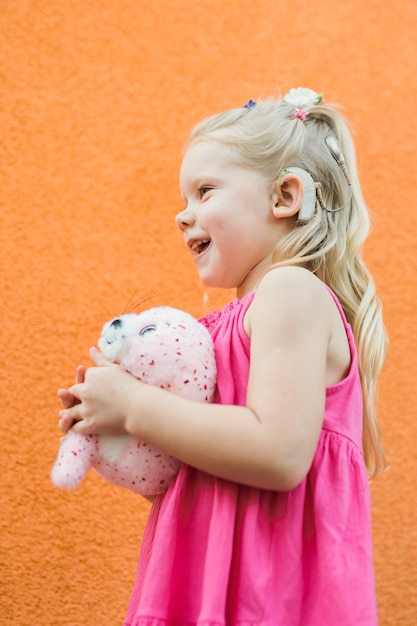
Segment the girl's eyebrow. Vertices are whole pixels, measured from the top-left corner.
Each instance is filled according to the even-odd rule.
[[[195,182],[197,186],[203,184],[214,186],[219,185],[221,184],[222,180],[218,175],[211,174],[209,173],[205,173],[207,174],[200,175],[196,177]]]
[[[219,179],[219,175],[213,173],[209,171],[211,170],[202,170],[202,171],[195,174],[192,178],[193,182],[196,181],[200,182],[203,180],[209,179],[212,180]]]
[[[186,180],[184,185],[180,185],[180,192],[183,199],[184,199],[184,189],[189,188],[197,188],[202,185],[213,186],[219,186],[222,182],[220,176],[208,173],[203,174],[199,174],[189,180]]]

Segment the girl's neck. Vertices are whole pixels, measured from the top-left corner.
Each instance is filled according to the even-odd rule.
[[[261,279],[271,266],[272,264],[271,258],[267,257],[267,258],[250,270],[240,283],[236,288],[236,296],[240,299],[247,295],[248,293],[256,291],[256,289]]]

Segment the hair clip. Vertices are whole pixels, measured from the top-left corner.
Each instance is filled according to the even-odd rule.
[[[294,117],[300,119],[303,123],[309,114],[309,112],[303,109],[297,108],[295,108]]]
[[[325,142],[329,151],[338,164],[342,171],[346,179],[349,186],[353,185],[352,184],[351,180],[344,155],[336,139],[333,136],[329,135],[325,138]]]
[[[248,109],[250,109],[257,105],[256,101],[249,99],[249,101],[242,107]]]
[[[285,102],[296,107],[307,110],[319,104],[323,99],[323,93],[318,93],[308,88],[297,87],[290,90],[283,98]]]

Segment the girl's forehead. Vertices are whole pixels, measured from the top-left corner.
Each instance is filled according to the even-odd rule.
[[[238,165],[236,155],[233,149],[220,143],[213,141],[209,141],[199,140],[194,142],[187,148],[182,161],[180,172],[180,178],[191,176],[205,172],[210,172],[217,173],[228,166],[234,166]]]

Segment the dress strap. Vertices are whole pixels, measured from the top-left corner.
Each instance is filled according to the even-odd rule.
[[[345,325],[346,326],[350,327],[350,326],[347,320],[345,313],[341,304],[337,296],[336,295],[329,286],[325,283],[323,283],[332,297],[340,314]]]
[[[338,310],[344,325],[349,344],[352,360],[351,369],[357,362],[357,348],[353,330],[349,322],[348,322],[344,311],[339,300],[335,294],[327,284],[323,283],[327,289],[331,296]]]

